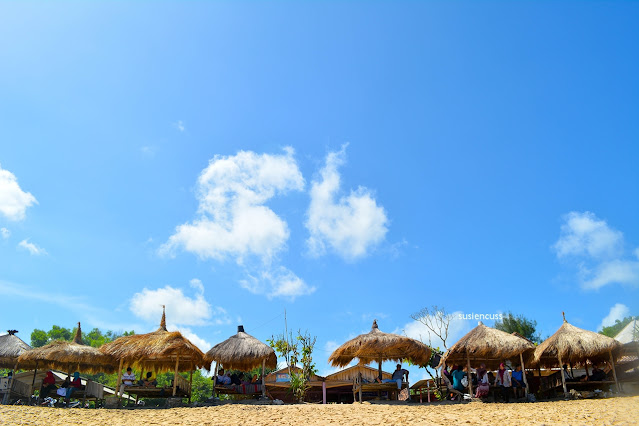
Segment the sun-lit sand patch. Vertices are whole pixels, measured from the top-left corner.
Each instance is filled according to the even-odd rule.
[[[349,425],[426,424],[443,425],[459,423],[466,424],[492,424],[531,425],[579,424],[626,425],[637,424],[639,417],[639,396],[594,400],[563,401],[511,404],[486,404],[478,402],[452,405],[386,404],[310,405],[312,404],[275,406],[232,404],[206,407],[162,409],[70,409],[17,406],[0,406],[0,424],[14,425],[139,425],[171,425],[175,424],[196,425],[233,425],[246,424],[269,425],[330,424]]]

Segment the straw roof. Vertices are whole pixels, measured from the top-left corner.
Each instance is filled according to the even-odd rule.
[[[0,336],[0,368],[13,368],[15,365],[19,356],[23,353],[31,349],[31,347],[21,339],[15,335],[19,331],[15,330],[7,330],[8,334]],[[30,368],[30,366],[25,366],[25,368]]]
[[[617,356],[622,344],[614,339],[601,334],[579,328],[574,326],[567,322],[564,315],[564,321],[561,327],[550,337],[543,342],[535,349],[534,356],[534,362],[539,363],[544,366],[549,367],[559,365],[558,356],[561,357],[562,363],[569,364],[579,364],[586,360],[593,362],[604,361],[609,361],[611,351],[615,357]]]
[[[472,364],[483,363],[489,368],[496,368],[499,364],[507,359],[514,358],[519,358],[519,354],[525,354],[534,350],[534,344],[528,340],[519,335],[513,335],[497,329],[485,326],[481,321],[477,326],[465,335],[449,349],[442,358],[439,366],[455,364],[466,364],[469,358]]]
[[[430,347],[414,339],[404,336],[389,333],[385,333],[379,330],[376,320],[374,320],[371,331],[368,333],[360,335],[348,341],[340,346],[330,355],[329,360],[334,367],[343,367],[349,364],[354,358],[358,358],[360,363],[367,364],[374,361],[380,362],[387,361],[396,361],[400,362],[405,359],[417,365],[426,365],[430,359],[431,351]]]
[[[66,371],[81,371],[91,373],[95,373],[104,372],[111,373],[115,371],[117,366],[116,362],[113,358],[102,353],[96,348],[85,345],[82,340],[81,327],[79,322],[74,339],[71,342],[59,340],[50,343],[42,347],[32,349],[23,353],[18,359],[20,365],[37,362],[38,366]]]
[[[237,333],[226,340],[216,345],[205,354],[207,364],[213,361],[219,362],[227,369],[231,369],[243,371],[248,371],[256,367],[261,366],[263,361],[266,361],[266,367],[272,368],[276,368],[277,364],[277,358],[273,348],[246,333],[242,325],[239,325]]]
[[[136,367],[148,371],[173,371],[177,360],[179,371],[190,371],[199,368],[208,368],[205,362],[204,353],[178,331],[169,332],[166,327],[166,316],[163,310],[160,327],[155,331],[150,333],[120,337],[114,341],[103,345],[100,349],[103,353],[123,362],[127,366]]]

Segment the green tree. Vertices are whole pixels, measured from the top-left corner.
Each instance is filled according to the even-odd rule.
[[[540,333],[537,333],[536,329],[537,323],[535,320],[531,320],[521,315],[514,316],[512,312],[508,312],[502,316],[502,320],[495,321],[494,327],[499,330],[509,333],[517,332],[519,334],[535,343],[540,343]]]
[[[312,375],[316,373],[316,367],[312,359],[312,354],[317,338],[316,336],[312,336],[306,331],[303,335],[299,329],[295,337],[292,332],[287,337],[284,333],[266,340],[280,356],[284,357],[288,365],[290,381],[290,390],[298,402],[303,402],[307,391],[309,388],[308,382]],[[301,368],[301,372],[297,372],[293,367]]]
[[[70,341],[74,336],[73,332],[69,329],[55,325],[53,325],[51,329],[47,334],[49,339],[49,342],[53,341],[58,340]]]
[[[48,343],[48,336],[46,332],[42,330],[38,329],[34,329],[32,333],[31,334],[31,346],[35,348],[43,346]]]
[[[630,316],[626,317],[622,320],[617,319],[614,324],[610,326],[604,327],[598,333],[605,335],[609,337],[614,337],[628,324],[635,318]],[[639,330],[636,330],[637,335],[639,335]]]

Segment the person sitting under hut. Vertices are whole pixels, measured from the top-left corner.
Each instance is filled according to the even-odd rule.
[[[453,379],[453,388],[458,391],[463,392],[465,391],[466,387],[466,386],[462,384],[463,377],[467,377],[467,373],[463,371],[463,367],[461,365],[459,366],[454,366],[453,369],[454,369],[451,375]]]
[[[135,375],[132,371],[132,367],[128,367],[125,374],[122,376],[121,393],[125,393],[124,392],[125,387],[129,386],[133,386],[136,379]]]
[[[490,388],[490,384],[488,378],[488,374],[485,368],[485,364],[481,364],[480,368],[477,370],[477,374],[478,384],[477,389],[475,395],[476,398],[481,398],[487,396],[489,393]]]
[[[154,375],[150,371],[146,373],[146,378],[139,381],[139,385],[141,386],[148,387],[156,387],[157,385],[157,380],[152,377]]]
[[[218,374],[215,378],[216,382],[216,384],[221,385],[227,385],[231,384],[231,378],[227,375],[225,374],[224,369],[218,369]]]
[[[73,379],[69,383],[67,387],[66,396],[65,398],[67,402],[68,402],[71,396],[74,391],[79,390],[83,388],[81,381],[79,372],[74,372]]]
[[[397,383],[397,388],[400,389],[403,381],[404,376],[406,377],[406,381],[408,381],[408,377],[409,373],[408,370],[401,368],[401,364],[397,364],[396,369],[393,373],[391,379],[384,379],[380,382],[379,379],[376,379],[377,382],[383,383],[393,383],[393,382]]]
[[[55,377],[50,369],[46,374],[45,378],[43,380],[42,385],[40,391],[40,398],[43,399],[47,397],[51,391],[58,389],[55,383]]]
[[[597,364],[593,364],[592,374],[585,380],[590,381],[605,381],[606,379],[606,372],[598,368]]]
[[[521,393],[523,398],[525,391],[524,393],[525,385],[523,378],[523,372],[521,368],[521,365],[517,364],[515,369],[512,373],[512,384],[515,394],[515,398],[520,398],[519,393]]]

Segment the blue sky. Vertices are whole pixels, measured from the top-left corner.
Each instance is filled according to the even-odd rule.
[[[639,310],[639,60],[637,51],[639,6],[636,2],[402,2],[296,3],[291,2],[71,3],[2,3],[0,9],[0,294],[4,301],[0,329],[16,328],[27,342],[34,327],[47,330],[53,325],[144,332],[157,328],[162,304],[167,304],[167,320],[206,350],[234,333],[239,322],[261,341],[283,330],[285,308],[289,326],[318,336],[315,357],[321,374],[332,370],[325,361],[334,347],[367,330],[376,317],[382,330],[424,337],[426,332],[408,316],[433,303],[452,312],[493,314],[509,310],[536,320],[544,338],[561,326],[561,311],[577,326],[593,330]],[[452,341],[474,326],[475,321],[454,321]]]

